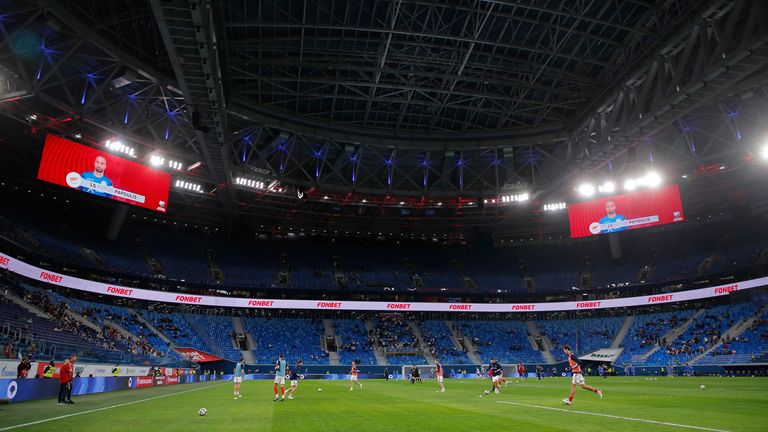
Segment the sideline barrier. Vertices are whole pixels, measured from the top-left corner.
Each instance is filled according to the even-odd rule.
[[[79,373],[81,377],[112,377],[112,370],[115,364],[77,362],[75,365],[75,374]],[[150,370],[150,366],[125,365],[119,364],[119,376],[148,376]],[[17,373],[18,359],[4,359],[0,361],[0,379],[5,378],[15,378]],[[31,362],[31,368],[29,372],[28,378],[33,378],[36,376],[42,377],[45,368],[48,364],[48,361],[40,360]],[[178,368],[158,366],[157,367],[163,375],[187,375],[191,368]],[[55,370],[52,378],[58,379],[60,368],[63,364],[62,362],[55,362]]]
[[[728,295],[733,292],[756,288],[768,285],[768,276],[734,283],[672,293],[601,300],[535,303],[447,303],[340,301],[265,299],[218,297],[165,292],[118,286],[89,280],[49,271],[26,263],[0,252],[0,267],[22,276],[54,285],[104,295],[127,298],[181,304],[194,304],[206,306],[264,309],[352,310],[381,311],[449,312],[514,313],[584,310],[642,306],[704,299]]]
[[[157,377],[145,376],[121,377],[107,377],[73,378],[72,396],[153,387],[200,382],[221,381],[221,376],[189,375],[185,376],[161,376]],[[51,379],[40,378],[36,379],[0,379],[0,399],[4,398],[14,402],[18,402],[57,397],[60,386],[59,379]]]

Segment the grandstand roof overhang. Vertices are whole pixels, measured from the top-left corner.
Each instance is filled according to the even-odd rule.
[[[366,1],[360,8],[344,2],[223,2],[132,0],[118,4],[93,0],[12,0],[3,4],[0,25],[6,40],[0,44],[1,113],[20,128],[29,128],[28,115],[35,112],[45,119],[34,127],[65,134],[77,131],[93,143],[117,133],[145,148],[203,164],[192,176],[215,190],[203,206],[231,221],[253,199],[232,185],[233,177],[248,174],[268,178],[299,189],[423,197],[483,197],[521,188],[541,199],[562,197],[579,178],[613,175],[642,164],[687,168],[742,155],[745,147],[736,144],[763,139],[768,71],[768,13],[765,3],[746,0],[673,0],[662,2],[483,1],[433,2],[417,0]],[[305,211],[293,203],[276,209],[281,213]],[[174,194],[187,205],[200,204],[182,194]]]

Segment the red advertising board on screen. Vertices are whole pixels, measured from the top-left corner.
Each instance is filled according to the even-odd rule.
[[[38,174],[38,179],[59,185],[76,189],[98,196],[161,212],[167,212],[170,181],[169,174],[111,154],[106,151],[88,147],[54,135],[47,135]]]
[[[571,234],[572,238],[582,237],[680,222],[684,221],[684,215],[678,185],[670,185],[661,188],[616,195],[584,202],[571,204],[568,206]]]

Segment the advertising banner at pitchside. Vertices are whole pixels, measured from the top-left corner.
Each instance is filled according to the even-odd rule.
[[[170,175],[162,171],[150,168],[133,161],[53,135],[47,135],[38,172],[38,179],[66,187],[72,188],[101,197],[123,202],[163,213],[167,211],[170,182]]]
[[[221,361],[223,359],[214,355],[193,348],[181,347],[173,347],[173,350],[180,354],[189,360],[197,363],[206,362]]]
[[[600,309],[641,306],[703,299],[727,295],[733,292],[768,286],[768,277],[764,277],[722,285],[664,294],[596,300],[534,303],[452,303],[353,301],[270,299],[261,299],[237,297],[218,297],[149,290],[129,287],[123,287],[84,279],[49,271],[26,263],[0,252],[0,268],[4,269],[25,277],[55,285],[87,292],[118,297],[181,304],[197,304],[207,306],[260,309],[349,310],[382,311],[388,312],[399,311],[434,312],[471,312],[486,313],[509,312],[539,312]]]
[[[569,204],[568,208],[571,236],[573,238],[595,235],[681,222],[685,220],[679,189],[677,185],[669,185],[661,188],[616,195],[584,202]]]

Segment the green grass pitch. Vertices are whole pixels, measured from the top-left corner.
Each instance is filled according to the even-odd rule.
[[[401,381],[366,380],[362,390],[349,391],[346,381],[301,381],[295,400],[276,403],[272,401],[272,383],[268,381],[245,381],[242,386],[242,399],[233,400],[231,382],[217,382],[125,391],[77,397],[75,405],[61,407],[52,399],[0,406],[0,431],[152,431],[280,431],[293,429],[303,431],[674,431],[768,431],[768,378],[659,378],[655,381],[640,377],[613,377],[605,381],[595,378],[588,379],[588,383],[605,390],[605,398],[601,400],[594,394],[578,389],[573,406],[565,407],[561,401],[568,394],[570,379],[550,378],[540,382],[531,379],[519,383],[512,379],[500,394],[479,397],[490,386],[488,380],[446,380],[447,393],[437,393],[437,384],[430,379],[415,385]],[[197,416],[200,407],[208,409],[207,417]]]

